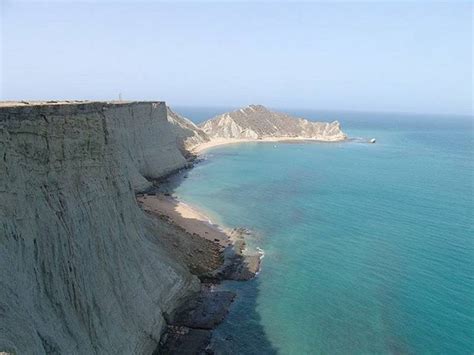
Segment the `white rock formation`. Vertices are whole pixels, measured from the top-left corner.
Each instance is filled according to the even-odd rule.
[[[171,110],[171,108],[167,107],[168,116],[168,121],[172,124],[173,130],[178,140],[178,143],[183,154],[186,156],[190,150],[199,145],[207,142],[210,140],[206,133],[204,132],[190,120]]]
[[[138,102],[134,103],[60,103],[20,105],[0,104],[0,350],[20,354],[149,354],[156,348],[164,323],[163,313],[172,310],[181,298],[198,287],[198,281],[188,270],[159,246],[160,231],[149,227],[148,220],[135,202],[134,191],[148,186],[145,177],[155,178],[183,166],[186,162],[178,148],[176,137],[168,121],[165,104],[158,102]]]
[[[314,122],[300,118],[296,118],[286,114],[271,111],[260,105],[250,105],[248,107],[214,117],[200,125],[203,131],[212,139],[226,138],[239,139],[287,138],[301,138],[318,140],[323,141],[338,141],[346,139],[348,137],[341,131],[339,122],[335,121],[331,123],[323,122]]]

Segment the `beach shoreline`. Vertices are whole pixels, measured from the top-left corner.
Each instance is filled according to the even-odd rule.
[[[298,137],[279,137],[277,138],[251,139],[215,139],[209,142],[200,144],[189,150],[188,164],[185,168],[174,171],[154,181],[152,188],[136,194],[136,199],[142,210],[153,218],[159,218],[171,227],[181,231],[181,239],[178,243],[173,239],[168,239],[165,244],[172,245],[171,252],[175,253],[201,281],[201,291],[182,302],[167,319],[167,327],[160,343],[160,349],[177,353],[207,351],[211,345],[213,337],[212,331],[224,320],[236,295],[231,292],[221,290],[215,286],[226,280],[247,281],[258,276],[261,271],[261,264],[265,252],[256,245],[249,249],[247,241],[253,233],[242,227],[230,228],[213,222],[206,212],[191,204],[173,195],[174,187],[182,182],[188,171],[201,161],[201,156],[211,148],[231,144],[259,142],[268,143],[327,143],[347,141],[347,139],[330,141]],[[197,314],[191,320],[189,314]]]
[[[176,198],[170,194],[163,192],[157,187],[146,192],[137,194],[136,199],[141,209],[155,220],[162,220],[172,229],[180,231],[170,239],[163,235],[161,242],[167,245],[170,250],[188,266],[189,270],[201,280],[201,290],[197,293],[182,301],[178,307],[166,318],[167,326],[161,340],[159,349],[167,353],[201,353],[210,349],[213,336],[213,331],[225,318],[236,295],[235,293],[216,289],[216,285],[225,280],[246,281],[256,277],[259,273],[264,252],[258,248],[254,252],[247,249],[246,239],[250,233],[244,228],[227,228],[213,223],[205,213],[197,208]],[[179,176],[179,172],[167,177]],[[158,185],[166,185],[166,181]]]
[[[215,276],[217,280],[221,279],[242,280],[247,280],[256,276],[260,271],[260,262],[264,254],[262,249],[258,248],[254,250],[249,249],[246,240],[252,233],[243,227],[228,228],[212,222],[210,218],[204,212],[193,206],[174,197],[167,193],[153,191],[150,193],[146,193],[137,195],[137,201],[143,210],[147,213],[156,217],[168,219],[167,221],[185,232],[189,235],[195,236],[214,244],[224,253],[224,259],[232,259],[236,257],[243,260],[225,260],[222,268],[229,266],[232,262],[236,264],[243,262],[246,270],[222,277],[218,275],[221,270],[217,270],[215,275],[208,275],[201,277]]]
[[[225,247],[229,246],[231,242],[230,235],[222,228],[218,225],[213,223],[209,217],[195,207],[179,200],[167,194],[159,192],[154,192],[150,194],[146,193],[137,195],[137,200],[142,207],[144,211],[149,213],[167,216],[171,222],[179,226],[191,234],[197,234],[202,238],[218,243],[221,247]]]
[[[324,139],[324,140],[315,138],[297,137],[265,137],[267,138],[255,139],[247,139],[225,138],[214,138],[207,142],[198,145],[190,149],[191,154],[199,155],[205,151],[212,148],[220,146],[243,143],[294,143],[301,142],[324,143],[335,143],[347,141],[347,137],[343,139]]]

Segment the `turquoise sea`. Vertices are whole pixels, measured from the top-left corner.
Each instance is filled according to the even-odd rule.
[[[339,119],[345,132],[354,137],[377,138],[377,144],[354,142],[319,144],[251,143],[218,147],[206,152],[204,161],[191,170],[173,192],[177,197],[206,211],[213,221],[230,227],[245,226],[254,233],[251,244],[265,251],[261,272],[257,278],[248,282],[226,282],[220,287],[237,291],[238,296],[227,319],[216,331],[223,340],[215,344],[220,349],[223,342],[235,354],[474,354],[474,136],[471,117],[335,112],[287,111],[293,114],[317,120]],[[204,111],[184,110],[184,114],[198,122],[204,118]]]

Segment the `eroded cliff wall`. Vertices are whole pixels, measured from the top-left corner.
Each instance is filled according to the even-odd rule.
[[[188,155],[190,151],[194,148],[199,145],[210,141],[210,139],[204,131],[203,131],[191,121],[175,112],[171,108],[167,107],[168,115],[168,121],[172,124],[173,130],[177,138],[179,147],[184,155]]]
[[[167,121],[165,104],[157,102],[97,103],[45,104],[0,107],[0,351],[12,351],[21,354],[59,353],[66,354],[104,353],[113,354],[151,353],[156,346],[164,323],[163,313],[170,311],[183,296],[198,287],[198,282],[180,262],[171,257],[155,240],[160,237],[159,228],[149,228],[149,221],[136,204],[134,192],[149,186],[146,178],[158,177],[184,165],[185,161],[176,144],[176,137]]]

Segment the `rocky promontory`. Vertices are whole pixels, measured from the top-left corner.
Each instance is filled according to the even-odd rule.
[[[200,128],[208,135],[210,139],[239,139],[254,140],[271,138],[278,139],[292,138],[307,139],[322,141],[340,141],[348,138],[341,130],[339,122],[335,121],[331,123],[325,122],[314,122],[306,119],[293,117],[287,114],[272,111],[261,105],[249,105],[248,107],[219,115],[201,124]]]
[[[203,124],[201,128],[168,108],[164,102],[21,101],[0,103],[0,272],[0,352],[24,354],[150,354],[156,351],[163,353],[194,349],[208,351],[211,328],[222,321],[234,296],[227,293],[214,294],[211,286],[203,286],[201,281],[215,283],[223,279],[244,280],[254,277],[260,266],[260,254],[246,254],[244,237],[247,230],[237,228],[226,234],[193,217],[175,215],[181,206],[175,200],[157,205],[161,198],[148,199],[144,192],[154,188],[159,179],[189,166],[190,151],[224,137],[235,139],[300,138],[333,141],[344,139],[338,123],[316,123],[269,111],[262,106],[253,106],[218,117]]]

